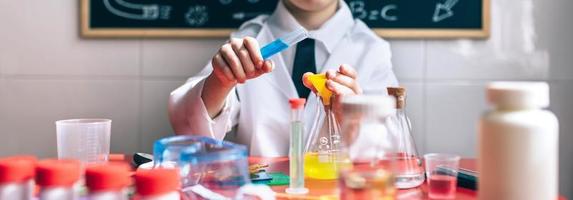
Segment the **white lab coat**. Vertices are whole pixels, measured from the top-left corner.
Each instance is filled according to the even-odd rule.
[[[270,58],[275,64],[275,69],[270,73],[248,81],[244,84],[237,85],[229,94],[222,112],[212,120],[208,114],[201,97],[204,80],[212,72],[212,67],[209,63],[200,73],[189,79],[187,83],[172,92],[169,105],[171,122],[177,134],[189,134],[209,136],[218,139],[223,139],[232,128],[236,131],[233,141],[247,146],[251,155],[271,157],[288,155],[289,149],[289,134],[290,108],[288,102],[288,98],[299,98],[291,77],[291,67],[286,67],[284,54],[278,54]],[[351,20],[350,25],[344,32],[344,34],[325,60],[320,72],[332,69],[336,70],[342,64],[348,64],[356,69],[358,73],[358,80],[365,94],[385,94],[387,86],[397,86],[397,81],[391,67],[391,56],[389,44],[377,36],[360,20]],[[260,44],[266,44],[281,36],[274,35],[268,22],[269,16],[259,16],[243,25],[232,37],[254,36]],[[306,130],[310,130],[319,102],[315,95],[311,94],[308,98],[304,113]],[[351,15],[348,8],[342,0],[342,5],[339,9],[344,9],[345,15]]]

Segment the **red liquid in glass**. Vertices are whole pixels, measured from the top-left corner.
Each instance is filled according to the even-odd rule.
[[[444,175],[431,175],[429,181],[429,197],[432,198],[437,198],[441,199],[448,198],[453,198],[455,197],[456,187],[456,177]]]

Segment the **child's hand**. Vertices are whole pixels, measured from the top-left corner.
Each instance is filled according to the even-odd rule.
[[[358,82],[356,81],[357,73],[353,68],[348,65],[344,64],[339,67],[338,71],[330,70],[326,72],[327,81],[326,83],[326,87],[333,92],[334,95],[338,96],[342,96],[350,94],[361,94],[362,90]],[[308,80],[308,76],[314,73],[308,72],[303,75],[303,84],[308,88],[315,93],[317,92],[312,83]]]
[[[351,67],[348,65],[344,64],[339,67],[338,71],[330,70],[326,72],[327,81],[326,82],[326,87],[334,93],[333,109],[338,120],[341,120],[342,115],[342,108],[341,101],[343,96],[348,95],[353,95],[362,94],[362,90],[356,78],[358,73]],[[314,74],[312,73],[308,72],[303,75],[303,82],[306,87],[310,89],[316,94],[316,90],[308,79],[308,76]]]
[[[275,65],[270,61],[264,61],[261,55],[258,42],[253,37],[246,37],[242,39],[233,38],[227,43],[222,46],[212,59],[213,71],[209,78],[215,77],[221,83],[226,86],[233,86],[238,83],[245,83],[247,80],[255,78],[265,73],[271,72]]]
[[[356,79],[358,73],[351,66],[344,64],[339,67],[338,71],[328,70],[326,73],[327,80],[326,84],[327,88],[333,92],[336,96],[340,96],[352,94],[361,94],[362,90],[359,84]]]

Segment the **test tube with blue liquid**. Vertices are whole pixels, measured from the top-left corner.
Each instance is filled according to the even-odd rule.
[[[290,183],[289,187],[285,191],[286,193],[291,194],[304,194],[308,193],[308,189],[304,187],[304,160],[303,153],[304,155],[303,142],[303,135],[304,125],[302,121],[303,119],[305,100],[304,98],[297,98],[293,99],[290,99],[289,102],[291,108],[290,141],[290,153],[289,157]]]
[[[261,54],[264,60],[266,60],[273,55],[282,51],[288,48],[309,37],[309,33],[302,27],[299,27],[299,28],[283,36],[268,44],[261,48]]]

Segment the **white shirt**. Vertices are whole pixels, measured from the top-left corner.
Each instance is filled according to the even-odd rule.
[[[275,69],[271,73],[249,80],[245,84],[237,85],[229,94],[225,102],[225,106],[219,115],[213,119],[210,118],[201,97],[204,81],[207,76],[212,72],[212,67],[210,63],[197,75],[192,77],[183,85],[172,92],[169,104],[170,119],[176,134],[190,134],[208,136],[218,139],[231,138],[234,142],[247,145],[251,156],[287,156],[289,151],[289,124],[290,108],[288,104],[288,98],[298,98],[294,84],[291,79],[292,67],[296,48],[290,48],[270,58],[275,64]],[[336,70],[342,64],[348,64],[356,69],[358,73],[357,79],[365,94],[385,94],[387,86],[397,86],[397,80],[392,70],[390,48],[388,43],[380,38],[365,25],[362,21],[353,19],[351,12],[345,2],[341,0],[337,12],[324,24],[317,30],[310,31],[311,37],[316,40],[315,51],[315,57],[318,72],[324,72],[330,69]],[[272,16],[263,15],[244,23],[231,37],[243,37],[248,36],[255,37],[262,46],[301,26],[284,6],[281,0]],[[304,113],[306,131],[312,125],[319,102],[315,94],[311,94],[308,98]],[[227,134],[235,126],[237,131],[232,136]]]

